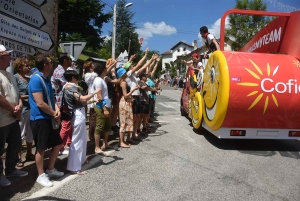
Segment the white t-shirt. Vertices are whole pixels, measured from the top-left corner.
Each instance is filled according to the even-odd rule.
[[[108,104],[107,102],[107,107],[111,107],[110,105],[111,103],[108,96],[108,92],[107,83],[100,77],[96,77],[94,80],[92,88],[93,90],[94,91],[99,88],[101,89],[102,93],[102,99],[105,100],[103,99],[107,100]],[[98,100],[97,95],[97,93],[96,95],[95,93],[94,100]]]
[[[214,38],[215,37],[211,34],[208,34],[206,39],[203,39],[208,42],[209,46],[211,44]]]
[[[129,87],[130,85],[130,90],[131,90],[135,87],[137,86],[137,79],[136,77],[137,75],[134,71],[133,75],[131,70],[130,69],[127,73],[128,78],[127,76],[126,81],[126,82]],[[135,90],[132,94],[133,96],[135,95],[139,96],[140,95],[140,91],[139,90]]]
[[[19,93],[18,88],[15,77],[10,73],[4,70],[0,70],[0,95],[4,96],[6,100],[10,103],[15,106],[18,105],[19,101]],[[17,119],[13,116],[12,112],[2,107],[0,107],[0,127],[3,127],[8,125],[16,121]]]

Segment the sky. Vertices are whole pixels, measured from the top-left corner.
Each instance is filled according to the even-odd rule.
[[[159,51],[160,54],[171,49],[175,45],[181,41],[192,45],[193,40],[198,40],[198,46],[202,46],[202,41],[199,35],[199,30],[201,26],[207,26],[210,33],[214,35],[217,39],[220,35],[220,18],[226,11],[234,8],[236,4],[236,0],[127,0],[127,3],[132,3],[134,4],[126,9],[129,9],[135,13],[132,22],[135,22],[137,27],[136,31],[139,35],[139,38],[143,38],[142,50],[146,49]],[[267,6],[267,11],[286,12],[292,12],[300,10],[300,0],[262,0]],[[112,22],[103,25],[103,35],[108,35],[112,28]],[[116,0],[105,0],[104,2],[111,5],[115,4]],[[107,5],[103,12],[108,12],[112,10]]]

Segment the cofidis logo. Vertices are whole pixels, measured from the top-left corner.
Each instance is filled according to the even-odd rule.
[[[293,79],[290,79],[285,82],[275,82],[273,77],[277,74],[280,67],[278,66],[277,65],[272,73],[271,70],[269,63],[266,64],[266,75],[264,75],[262,69],[255,63],[251,60],[249,58],[249,60],[256,70],[258,72],[255,72],[247,68],[245,68],[248,73],[254,78],[257,79],[257,82],[241,82],[236,84],[238,85],[248,87],[256,87],[256,91],[255,89],[250,93],[246,96],[248,97],[252,96],[256,96],[255,100],[251,104],[248,109],[249,110],[259,103],[260,101],[264,101],[264,105],[263,114],[265,114],[270,103],[270,101],[274,102],[274,103],[278,108],[278,101],[276,97],[276,94],[287,93],[300,93],[300,86],[296,83],[297,81]],[[258,88],[260,88],[262,92],[260,94],[259,92]]]

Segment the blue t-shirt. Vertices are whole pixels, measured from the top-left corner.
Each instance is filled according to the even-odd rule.
[[[42,92],[43,94],[43,99],[46,104],[48,104],[47,96],[46,91],[43,84],[41,80],[37,75],[33,75],[30,80],[28,88],[29,101],[30,107],[30,120],[35,121],[33,120],[44,119],[51,119],[51,117],[50,115],[45,113],[40,109],[38,108],[36,103],[33,97],[32,93],[38,92]],[[52,109],[55,110],[54,98],[52,90],[51,82],[49,78],[45,78],[43,74],[40,72],[36,73],[39,74],[43,79],[48,90],[50,100],[52,105]]]
[[[153,82],[151,78],[147,78],[146,84],[151,88],[155,88],[155,83]],[[149,90],[148,92],[149,96],[149,98],[151,98],[155,99],[156,97],[156,92],[153,92]]]

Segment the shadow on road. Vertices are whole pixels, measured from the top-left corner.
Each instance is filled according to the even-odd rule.
[[[300,140],[284,140],[254,139],[220,139],[215,136],[206,130],[202,128],[197,130],[194,129],[194,132],[205,137],[207,141],[211,143],[214,146],[220,149],[227,150],[236,150],[240,152],[240,153],[253,155],[264,156],[269,157],[277,154],[277,152],[282,156],[291,158],[300,159]]]

